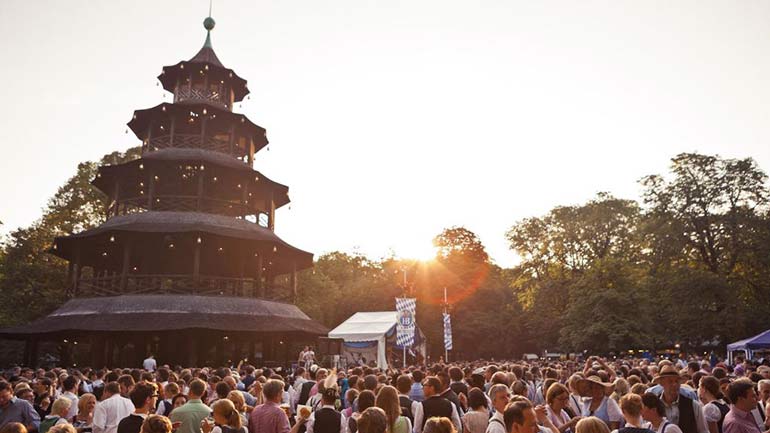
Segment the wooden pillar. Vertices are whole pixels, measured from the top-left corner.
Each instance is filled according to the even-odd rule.
[[[130,239],[126,239],[123,249],[122,267],[120,279],[120,291],[125,292],[126,290],[128,273],[129,273],[131,251],[132,243]]]
[[[237,287],[237,293],[234,294],[238,296],[243,296],[244,288],[245,270],[246,260],[245,255],[241,254],[238,259],[239,271],[239,279]]]
[[[257,271],[256,275],[257,293],[257,297],[261,298],[265,298],[265,288],[263,282],[263,254],[259,252],[257,259]]]
[[[268,229],[274,232],[275,226],[274,222],[275,210],[274,192],[272,189],[267,195],[265,202],[265,207],[268,214]]]
[[[205,148],[206,140],[206,135],[207,115],[202,114],[201,117],[201,125],[200,142],[200,146],[201,148]],[[205,107],[204,110],[206,110]]]
[[[155,187],[154,172],[151,168],[148,172],[149,176],[148,197],[148,201],[147,205],[149,210],[153,210],[155,194]]]
[[[229,136],[229,153],[232,157],[234,155],[235,135],[235,124],[230,125]]]
[[[249,146],[247,151],[248,153],[248,164],[250,168],[253,168],[254,150],[255,147],[253,137],[249,137]]]
[[[172,115],[171,118],[170,126],[170,130],[169,147],[174,147],[175,126],[176,121],[176,117]]]
[[[248,180],[244,180],[243,188],[241,200],[241,205],[240,216],[244,217],[248,214],[247,210],[248,206],[247,207],[248,201],[248,193],[249,189],[248,187],[250,182]]]
[[[292,270],[290,278],[292,294],[292,302],[296,304],[297,298],[298,289],[297,268],[296,261],[292,261]]]
[[[193,277],[195,284],[195,292],[198,288],[198,284],[200,280],[200,264],[201,246],[201,242],[198,242],[198,239],[201,239],[199,234],[196,239],[194,250],[193,265]]]
[[[113,212],[116,217],[119,213],[119,206],[120,186],[119,182],[116,178],[114,189],[114,207]]]
[[[73,268],[72,293],[73,296],[77,296],[78,292],[78,286],[82,271],[81,260],[81,256],[80,247],[76,245],[75,258]]]
[[[204,180],[205,178],[204,171],[199,169],[197,172],[198,181],[197,190],[197,203],[196,208],[198,212],[202,211],[203,200],[204,188]]]

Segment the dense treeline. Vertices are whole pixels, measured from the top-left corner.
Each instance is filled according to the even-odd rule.
[[[724,343],[770,327],[770,223],[767,176],[752,159],[737,160],[697,154],[681,154],[672,159],[670,174],[647,176],[640,181],[643,191],[640,203],[601,193],[585,204],[556,207],[546,214],[516,222],[505,235],[520,262],[512,269],[501,269],[491,261],[477,235],[462,227],[447,228],[433,239],[438,253],[431,263],[389,258],[378,260],[336,251],[318,257],[315,267],[300,274],[299,306],[309,315],[332,328],[357,311],[375,311],[395,308],[393,298],[405,294],[418,297],[418,323],[427,335],[435,356],[441,353],[443,294],[446,287],[454,325],[455,357],[507,357],[543,350],[610,352],[631,349],[664,349],[680,343],[685,349],[722,348]],[[97,163],[85,162],[50,201],[41,220],[9,234],[0,251],[0,323],[7,325],[31,320],[63,303],[66,263],[46,253],[52,238],[102,223],[105,197],[89,185],[98,165],[136,159],[138,148],[124,154],[112,153]]]

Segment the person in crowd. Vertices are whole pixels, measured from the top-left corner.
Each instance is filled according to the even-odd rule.
[[[40,418],[37,412],[34,408],[28,401],[16,398],[13,393],[10,383],[0,380],[0,427],[8,423],[15,422],[21,423],[29,430],[38,430],[40,423]]]
[[[140,433],[172,433],[173,428],[171,421],[167,417],[160,415],[155,414],[147,416],[147,417],[142,424],[141,428]]]
[[[421,433],[427,419],[435,416],[442,417],[446,417],[450,419],[458,432],[461,432],[461,423],[457,407],[447,399],[441,396],[442,384],[439,378],[434,376],[427,377],[423,384],[423,389],[425,397],[423,401],[413,405],[412,411],[414,416],[414,433]]]
[[[172,399],[172,411],[177,408],[182,406],[187,403],[189,399],[187,395],[181,393],[177,395]]]
[[[351,388],[347,390],[344,398],[345,402],[345,408],[342,412],[348,420],[352,417],[353,413],[354,402],[356,402],[359,396],[359,392],[356,388]]]
[[[97,403],[94,409],[93,424],[92,422],[93,433],[117,433],[117,428],[120,421],[132,413],[135,408],[131,401],[120,394],[120,384],[117,382],[110,382],[105,385],[103,396],[103,400]]]
[[[591,375],[579,381],[579,387],[584,399],[581,415],[585,417],[592,416],[596,417],[604,421],[611,430],[617,429],[622,419],[622,413],[617,403],[607,395],[612,392],[613,384],[604,382],[598,375]]]
[[[42,419],[50,413],[51,405],[51,396],[48,392],[44,392],[35,396],[35,401],[33,407],[38,414],[40,419]]]
[[[387,385],[382,387],[376,397],[375,405],[383,410],[386,414],[388,421],[388,433],[412,433],[412,423],[408,417],[402,415],[398,392],[395,387]]]
[[[569,409],[565,408],[565,409],[572,417],[581,415],[582,409],[582,398],[580,395],[578,387],[580,381],[583,377],[581,373],[571,374],[567,382],[570,393],[569,400]]]
[[[719,386],[719,380],[712,376],[705,376],[699,381],[698,392],[698,396],[703,406],[703,412],[709,433],[723,433],[723,424],[724,418],[729,411],[729,406],[724,400],[724,396]]]
[[[358,429],[357,422],[363,412],[367,409],[375,406],[376,397],[374,393],[370,390],[364,390],[359,393],[357,404],[357,411],[353,412],[352,416],[348,420],[348,433],[356,433]]]
[[[66,377],[62,382],[62,391],[63,389],[62,397],[69,399],[71,403],[69,411],[66,415],[67,421],[72,421],[78,413],[78,402],[79,398],[77,394],[80,382],[74,374]]]
[[[263,387],[264,403],[254,408],[251,413],[249,421],[248,430],[253,433],[297,433],[305,424],[310,415],[301,410],[298,413],[297,421],[293,427],[290,427],[288,416],[284,410],[280,408],[283,396],[284,382],[276,379],[269,379]]]
[[[757,406],[758,398],[752,382],[748,380],[736,380],[729,385],[728,392],[728,397],[731,403],[730,410],[724,418],[723,429],[723,433],[761,433],[762,431],[751,413]]]
[[[4,425],[0,428],[0,433],[28,433],[27,429],[22,423],[16,422],[11,422]]]
[[[75,426],[79,433],[83,433],[92,430],[93,418],[95,407],[97,403],[97,400],[95,395],[91,393],[86,393],[81,395],[78,401],[78,413],[72,423]]]
[[[128,374],[124,374],[117,378],[120,389],[120,395],[128,399],[131,391],[132,391],[136,383],[136,381],[132,375]]]
[[[456,430],[450,419],[443,417],[432,417],[427,420],[425,425],[424,432],[427,433],[456,433]]]
[[[182,406],[172,410],[169,418],[173,424],[179,423],[176,433],[200,433],[200,424],[203,419],[210,415],[211,411],[209,407],[203,403],[202,399],[206,394],[207,386],[205,382],[199,379],[193,379],[189,386],[189,400]]]
[[[458,394],[453,391],[450,386],[451,380],[448,374],[443,372],[439,372],[436,377],[438,377],[441,383],[442,390],[441,388],[440,396],[452,402],[458,412],[458,416],[462,416],[464,413],[464,406],[459,397]]]
[[[537,416],[531,403],[526,398],[522,398],[507,405],[503,414],[505,429],[506,433],[539,433],[539,428],[537,421]]]
[[[412,403],[413,403],[409,396],[409,393],[411,389],[412,380],[408,375],[402,374],[397,377],[396,382],[396,387],[398,391],[399,404],[401,409],[401,414],[407,417],[412,423],[414,418],[411,409]]]
[[[643,405],[641,396],[631,393],[626,393],[620,400],[619,404],[626,424],[621,428],[617,430],[617,433],[655,433],[648,428],[647,424],[642,418],[641,413]]]
[[[49,433],[77,433],[76,429],[75,428],[72,424],[68,423],[63,423],[65,424],[59,424],[54,426],[49,429]]]
[[[147,358],[142,362],[143,367],[147,372],[152,373],[157,369],[157,363],[155,359],[153,354],[149,354]]]
[[[358,428],[361,433],[386,433],[388,424],[386,414],[382,409],[373,406],[368,408],[361,413],[358,422]]]
[[[212,406],[213,418],[213,422],[205,418],[201,423],[201,427],[202,433],[247,433],[247,429],[242,426],[242,419],[234,404],[229,400],[225,398],[216,401]]]
[[[594,416],[590,416],[580,420],[576,425],[576,433],[610,433],[609,428],[604,420]]]
[[[173,398],[180,393],[179,385],[173,382],[169,382],[163,387],[164,391],[164,399],[160,401],[156,409],[155,414],[162,415],[168,417],[173,409]]]
[[[504,433],[508,432],[504,418],[504,412],[510,401],[510,390],[505,384],[499,383],[492,386],[488,391],[494,412],[489,421],[486,433]]]
[[[414,402],[422,402],[425,398],[422,382],[424,378],[424,373],[420,370],[414,370],[411,375],[413,383],[409,395],[410,399]]]
[[[335,403],[339,396],[336,388],[324,385],[321,397],[321,407],[313,412],[309,417],[306,423],[306,429],[307,433],[341,433],[346,433],[347,429],[347,422],[343,414],[337,411],[335,407]]]
[[[142,381],[135,385],[130,394],[130,399],[135,408],[134,412],[120,421],[117,429],[117,433],[139,433],[146,417],[154,411],[157,402],[158,394],[155,384]]]
[[[662,387],[660,398],[664,404],[668,421],[675,424],[685,433],[709,433],[703,413],[701,404],[696,398],[692,400],[688,390],[688,396],[681,392],[681,386],[682,380],[675,366],[668,364],[664,364],[660,369],[657,376],[653,379],[653,383]]]
[[[44,418],[40,423],[39,433],[47,433],[53,425],[65,424],[69,423],[67,416],[69,412],[72,402],[69,398],[62,396],[55,400],[53,404],[52,403],[51,413]]]
[[[463,381],[463,371],[458,367],[454,366],[449,368],[448,373],[450,380],[451,380],[450,385],[451,390],[459,397],[462,393],[467,399],[469,390],[468,384]]]
[[[630,392],[630,387],[629,383],[626,379],[622,378],[617,378],[614,382],[614,390],[610,397],[614,400],[619,403],[621,398],[625,395]]]
[[[468,391],[468,410],[461,418],[464,433],[485,433],[489,424],[489,405],[486,397],[481,389],[474,387]]]
[[[569,408],[570,393],[566,386],[559,383],[554,383],[548,389],[546,395],[546,407],[547,415],[556,428],[558,428],[560,433],[572,433],[577,423],[582,418],[579,416],[570,416],[566,409]]]
[[[251,410],[251,408],[247,407],[242,392],[237,390],[233,390],[228,394],[227,399],[231,401],[236,410],[239,414],[241,418],[241,425],[243,426],[247,433],[248,431],[247,427],[249,418],[247,411],[247,409]]]
[[[657,433],[681,433],[681,429],[675,424],[669,421],[666,417],[666,409],[664,404],[660,398],[656,395],[648,392],[642,396],[642,409],[641,413],[644,420],[649,422],[648,428]]]

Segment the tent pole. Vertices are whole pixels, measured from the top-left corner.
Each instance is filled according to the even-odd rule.
[[[403,349],[403,362],[402,366],[404,370],[405,369],[407,368],[406,363],[406,347],[404,344]]]

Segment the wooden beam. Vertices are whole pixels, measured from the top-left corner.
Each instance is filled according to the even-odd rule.
[[[130,239],[126,239],[126,241],[123,246],[123,252],[122,267],[120,279],[120,291],[125,292],[127,284],[127,278],[129,270],[130,264],[131,247],[132,247]]]
[[[154,172],[151,168],[148,172],[149,176],[148,197],[148,201],[147,205],[149,210],[153,210],[155,193],[155,187]]]
[[[198,182],[197,189],[197,201],[196,208],[198,212],[202,211],[203,201],[204,188],[205,172],[199,169],[197,171]]]
[[[297,299],[298,289],[298,277],[296,261],[293,261],[292,264],[291,278],[290,276],[292,295],[292,303],[296,303]]]
[[[260,298],[265,298],[265,289],[263,281],[263,255],[260,251],[257,258],[257,272],[256,276],[257,286],[257,291],[256,295]]]

